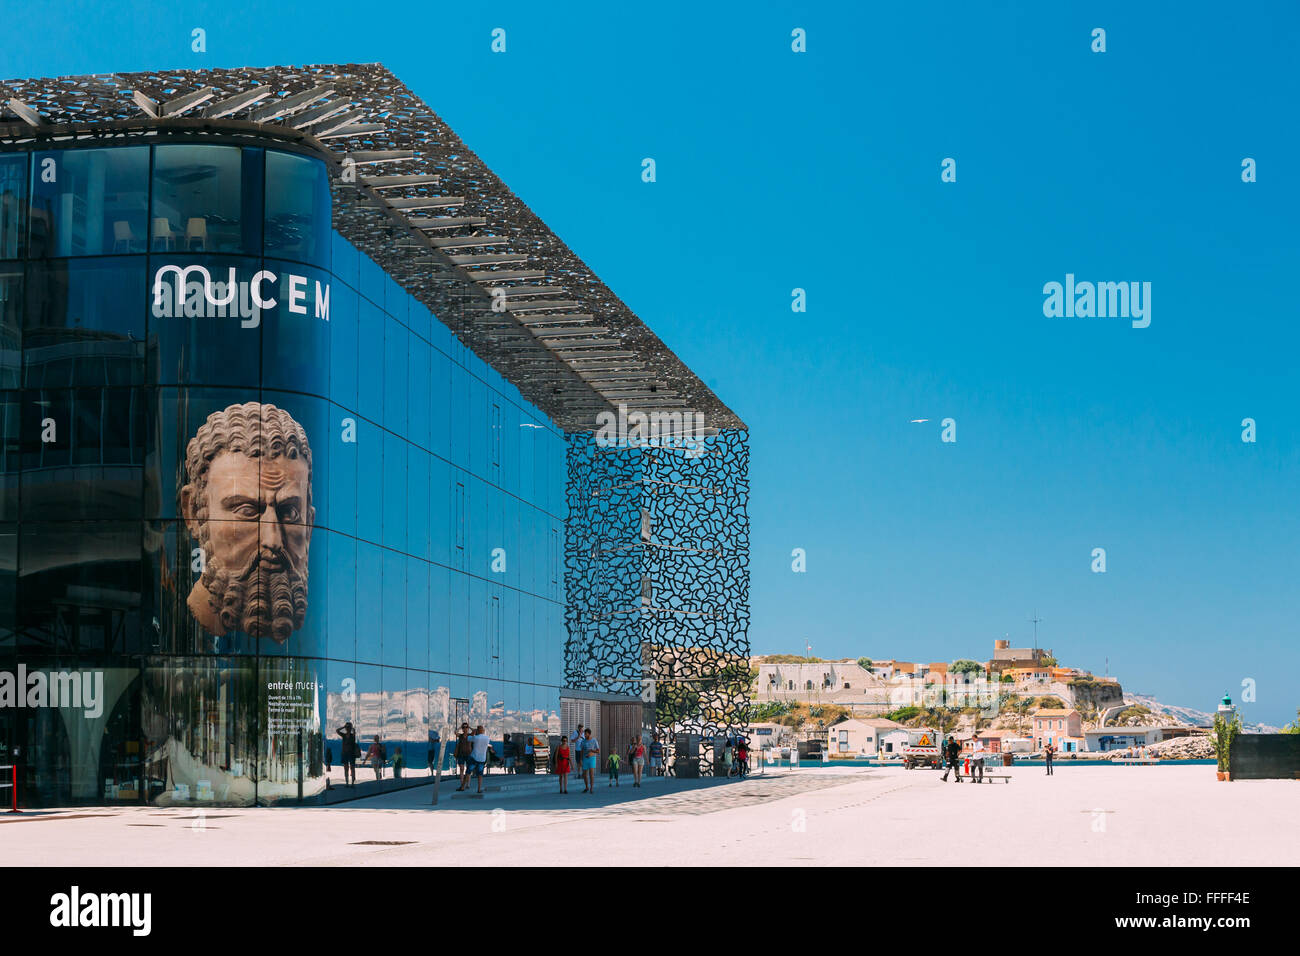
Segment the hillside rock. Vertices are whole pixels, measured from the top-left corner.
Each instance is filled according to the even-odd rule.
[[[1147,747],[1136,749],[1159,759],[1213,759],[1215,755],[1212,741],[1205,734],[1165,740]],[[1139,755],[1125,750],[1119,750],[1100,755],[1102,759],[1113,760]]]

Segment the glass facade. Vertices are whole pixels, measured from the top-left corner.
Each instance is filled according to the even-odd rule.
[[[324,764],[340,762],[339,726],[351,720],[363,750],[376,736],[413,771],[426,768],[431,733],[466,718],[492,734],[556,731],[565,634],[560,549],[565,487],[563,436],[504,379],[460,344],[441,322],[331,228],[329,183],[323,162],[268,143],[262,146],[180,142],[0,154],[0,764],[16,755],[25,805],[128,802],[246,804],[310,795],[324,787]]]

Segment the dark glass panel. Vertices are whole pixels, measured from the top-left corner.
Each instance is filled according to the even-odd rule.
[[[23,257],[25,250],[25,228],[27,216],[28,172],[29,157],[25,154],[15,155],[0,155],[0,259],[17,259]]]
[[[141,524],[137,522],[25,522],[21,527],[19,546],[17,627],[19,652],[30,650],[59,655],[78,655],[99,660],[140,650],[142,573]]]
[[[331,208],[327,173],[323,162],[309,157],[269,150],[266,155],[266,199],[265,254],[269,257],[280,257],[329,268],[331,247]]]
[[[22,263],[0,263],[0,388],[15,388],[21,384],[22,336],[24,297],[24,268]]]
[[[31,264],[27,273],[24,317],[23,356],[26,384],[30,387],[117,385],[139,384],[144,378],[146,323],[146,275],[144,258],[120,257]]]
[[[265,282],[266,295],[273,295],[275,305],[262,311],[262,387],[290,389],[324,397],[329,395],[330,352],[332,326],[330,315],[332,293],[329,273],[294,263],[267,260],[263,267],[277,278]]]
[[[159,384],[215,385],[256,389],[260,385],[263,306],[278,300],[278,288],[257,259],[208,256],[150,256],[149,291],[149,371]]]
[[[155,147],[150,238],[150,250],[162,253],[244,253],[259,256],[262,252],[262,201],[263,149],[227,146],[174,144]]]
[[[16,643],[15,634],[15,605],[17,593],[17,560],[18,534],[16,524],[0,525],[0,669],[6,669],[11,665],[13,652]]]
[[[21,421],[22,393],[14,390],[6,390],[0,394],[0,453],[0,521],[16,521],[19,515],[19,494],[21,463]]]
[[[140,517],[142,504],[144,436],[146,421],[142,392],[134,388],[106,389],[60,389],[30,390],[22,393],[22,428],[23,470],[21,478],[22,516],[27,519],[69,520],[86,519],[123,519]]]
[[[31,173],[30,256],[37,258],[139,253],[146,250],[149,151],[147,146],[96,149],[70,149],[34,153]]]

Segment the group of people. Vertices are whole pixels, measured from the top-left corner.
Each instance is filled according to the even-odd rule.
[[[477,793],[482,793],[482,779],[491,751],[491,743],[483,725],[478,725],[471,734],[470,726],[467,722],[462,724],[458,734],[453,755],[456,762],[460,783],[456,791],[463,791],[467,789],[471,775],[476,779]]]
[[[579,726],[569,738],[562,737],[556,754],[555,771],[559,779],[559,793],[568,793],[568,776],[577,768],[584,785],[583,793],[594,793],[594,778],[600,762],[601,750],[599,740],[593,735],[592,729]],[[612,752],[604,759],[609,787],[620,786],[620,774],[625,760],[633,775],[633,787],[641,787],[647,763],[655,775],[663,775],[663,746],[656,734],[648,748],[641,736],[632,737],[626,749],[626,758],[618,752]]]
[[[341,739],[341,763],[344,773],[345,785],[356,786],[356,765],[360,751],[353,725],[350,721],[334,731]],[[377,734],[366,752],[362,762],[371,765],[378,780],[383,778],[383,771],[389,760],[386,747]],[[401,746],[395,748],[391,763],[394,778],[400,780],[405,763]]]
[[[962,744],[949,734],[943,744],[941,750],[941,759],[947,763],[941,779],[946,782],[950,772],[954,774],[955,783],[960,783],[962,777],[961,758]],[[968,776],[975,782],[982,782],[984,775],[984,762],[986,755],[983,743],[977,735],[973,738],[972,752],[968,760]]]
[[[568,793],[568,778],[576,769],[584,785],[583,793],[594,793],[596,773],[601,766],[602,746],[591,730],[579,725],[572,735],[561,738],[554,765],[561,793]],[[661,776],[665,773],[664,745],[657,733],[647,745],[641,736],[631,737],[624,756],[616,751],[605,757],[604,768],[608,775],[608,787],[620,786],[620,775],[625,766],[632,769],[633,787],[640,788],[647,766],[652,775]],[[459,781],[458,791],[467,790],[471,776],[477,783],[477,792],[482,793],[482,778],[490,760],[497,757],[482,724],[473,728],[466,722],[460,726],[453,750]],[[357,761],[373,766],[377,780],[383,778],[383,768],[389,763],[387,749],[377,734],[362,758],[355,728],[350,721],[335,730],[341,741],[341,760],[345,784],[355,786]],[[728,775],[745,773],[748,768],[748,748],[744,737],[727,740],[723,756]],[[507,773],[515,773],[518,757],[518,744],[506,733],[502,747],[504,767]],[[401,747],[397,747],[391,762],[394,778],[401,778],[404,762]],[[432,733],[429,754],[431,772],[440,752],[440,743]]]
[[[747,775],[749,770],[749,759],[748,742],[743,736],[734,738],[728,738],[725,744],[722,757],[727,776],[737,775],[743,777]]]
[[[955,783],[960,783],[962,777],[961,760],[962,744],[949,733],[941,748],[941,763],[946,767],[941,778],[946,783],[950,772],[954,774]],[[982,782],[984,778],[984,767],[987,753],[977,733],[972,739],[972,751],[968,759],[968,776],[975,782]],[[1054,746],[1049,743],[1043,748],[1047,775],[1053,775]]]

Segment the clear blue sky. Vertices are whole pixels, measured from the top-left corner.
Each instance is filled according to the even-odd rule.
[[[1258,687],[1246,717],[1279,724],[1295,715],[1300,654],[1300,404],[1297,393],[1297,101],[1300,14],[1293,3],[1260,3],[1240,12],[1207,3],[936,4],[710,4],[362,3],[3,3],[10,43],[0,73],[13,77],[167,68],[381,61],[397,73],[752,426],[752,642],[755,649],[926,660],[987,656],[995,637],[1027,644],[1037,608],[1042,642],[1068,663],[1120,675],[1127,688],[1205,710],[1250,677]],[[1041,287],[1070,271],[1081,279],[1152,282],[1152,325],[1139,331],[1120,319],[1045,319]],[[808,289],[808,313],[790,313],[792,288]],[[941,418],[957,419],[957,443],[939,442]],[[507,29],[507,54],[489,52],[492,28]],[[792,28],[807,29],[808,53],[790,52]],[[1242,158],[1258,160],[1258,183],[1241,183]],[[659,182],[641,183],[640,161],[655,157]],[[1258,420],[1258,443],[1240,441],[1242,418]],[[940,183],[942,158],[957,159],[957,183]],[[1107,29],[1107,53],[1090,52],[1092,28]],[[1107,549],[1107,574],[1089,570],[1094,547]],[[207,30],[207,53],[190,52],[192,28]],[[807,549],[807,573],[790,571],[794,547]]]

